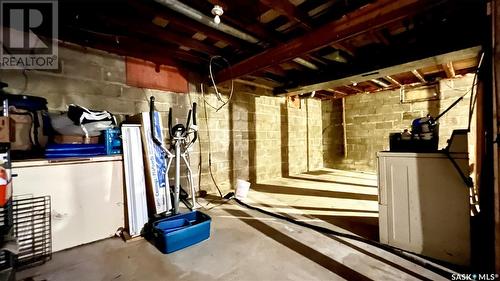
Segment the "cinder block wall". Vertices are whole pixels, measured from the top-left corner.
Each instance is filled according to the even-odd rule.
[[[463,77],[452,79],[445,79],[440,81],[440,90],[441,94],[439,100],[408,103],[400,103],[400,90],[379,92],[371,94],[366,92],[344,98],[345,109],[345,124],[342,124],[342,100],[322,101],[323,123],[323,145],[324,151],[323,158],[325,167],[340,169],[375,172],[376,168],[376,152],[389,149],[389,133],[394,132],[401,132],[405,129],[411,130],[411,123],[413,119],[425,116],[429,111],[433,117],[445,110],[449,106],[458,98],[470,90],[472,85],[473,75],[467,75]],[[444,148],[454,129],[466,129],[468,124],[468,110],[470,93],[462,101],[439,120],[440,125],[439,130],[439,148]],[[471,136],[469,150],[472,158],[474,150],[473,136]],[[343,126],[345,126],[346,136],[346,151],[344,151]]]
[[[343,108],[342,99],[338,99],[331,101],[322,101],[322,133],[323,155],[323,161],[324,167],[328,167],[332,168],[336,166],[337,162],[342,160],[344,156],[344,133],[342,120]]]
[[[279,177],[283,175],[303,172],[321,167],[322,138],[321,133],[321,102],[316,100],[302,100],[301,109],[288,108],[284,97],[274,97],[271,92],[258,88],[236,84],[232,102],[218,112],[207,106],[206,118],[199,84],[193,81],[190,85],[189,93],[177,93],[132,87],[125,84],[125,62],[123,57],[74,45],[60,46],[59,52],[61,64],[59,71],[26,71],[24,76],[19,70],[0,70],[0,80],[8,83],[10,92],[46,97],[50,111],[64,111],[71,102],[93,109],[110,111],[123,120],[125,115],[131,115],[149,110],[148,101],[151,95],[155,96],[157,109],[161,111],[163,123],[166,127],[169,107],[174,107],[174,117],[183,123],[192,102],[198,102],[199,140],[190,158],[196,185],[210,192],[216,191],[209,172],[209,148],[211,152],[211,165],[214,178],[224,193],[232,188],[237,178],[254,182]],[[216,99],[211,89],[205,89],[206,98],[211,104],[216,104]]]

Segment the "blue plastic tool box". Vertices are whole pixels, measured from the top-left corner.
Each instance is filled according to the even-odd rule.
[[[211,218],[207,215],[198,211],[192,211],[188,213],[180,214],[157,221],[153,225],[153,238],[155,246],[163,253],[166,254],[174,252],[200,242],[209,238],[210,234],[210,230]]]

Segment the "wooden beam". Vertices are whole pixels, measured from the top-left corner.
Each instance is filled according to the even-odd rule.
[[[242,1],[226,1],[221,5],[222,1],[218,0],[202,0],[193,2],[198,4],[193,7],[203,10],[211,10],[210,4],[222,6],[225,11],[223,17],[220,17],[222,21],[253,35],[263,42],[267,42],[273,46],[281,42],[284,38],[283,34],[271,29],[267,29],[266,26],[255,20],[259,16],[261,12],[257,13],[255,12],[261,10],[263,5],[258,2]]]
[[[285,16],[290,20],[298,23],[302,25],[305,29],[309,30],[312,28],[312,24],[307,14],[298,9],[291,3],[287,0],[260,0],[260,2],[269,7],[275,10],[281,14]]]
[[[439,55],[423,59],[392,66],[377,70],[339,78],[328,81],[323,81],[312,84],[289,89],[280,93],[275,93],[278,95],[282,95],[306,93],[315,90],[334,88],[361,82],[376,78],[389,76],[399,74],[406,72],[411,72],[412,70],[426,67],[438,64],[442,64],[454,59],[458,60],[477,57],[481,49],[480,45],[462,50]]]
[[[417,71],[419,70],[414,69],[410,71],[412,72],[411,73],[416,77],[423,83],[427,83],[427,82],[423,76]]]
[[[257,70],[289,60],[318,49],[346,39],[399,20],[406,18],[431,5],[434,1],[424,0],[419,1],[413,0],[402,0],[398,1],[388,0],[380,0],[372,4],[369,4],[339,19],[325,25],[300,37],[278,46],[267,50],[221,71],[216,76],[219,81],[224,81],[252,73]]]
[[[355,86],[345,85],[343,86],[346,87],[350,89],[355,91],[357,93],[361,93],[365,92],[361,90]]]
[[[351,46],[344,42],[337,42],[339,43],[335,43],[331,44],[332,47],[338,50],[344,51],[346,53],[353,57],[355,56],[355,49]]]
[[[385,78],[393,84],[399,87],[403,86],[402,85],[401,83],[389,75],[385,77]]]
[[[255,82],[250,81],[241,79],[235,79],[234,82],[242,84],[251,86],[268,90],[273,90],[273,88],[269,86],[260,84]]]
[[[324,90],[335,94],[334,96],[339,95],[342,97],[347,96],[348,94],[338,90],[334,89],[328,89]]]
[[[387,46],[391,44],[390,43],[384,35],[378,30],[372,30],[370,33],[371,36],[373,37],[374,41],[377,41],[382,44]]]
[[[443,70],[445,71],[446,75],[448,78],[452,78],[455,77],[455,70],[452,62],[451,61],[444,64],[442,64]]]
[[[242,48],[253,50],[255,47],[225,33],[216,30],[205,25],[174,12],[164,7],[157,5],[155,6],[160,8],[158,9],[153,7],[142,1],[136,0],[128,0],[127,4],[137,11],[138,14],[143,15],[150,15],[152,19],[155,15],[167,19],[171,22],[180,26],[194,33],[200,32],[213,39],[226,42],[233,46],[235,48],[241,49]]]
[[[304,55],[304,58],[308,60],[311,60],[320,64],[324,66],[329,64],[327,63],[323,60],[322,59],[312,55],[313,54],[306,54],[308,55]]]
[[[165,46],[160,46],[152,44],[130,37],[101,34],[82,29],[79,27],[65,25],[60,31],[60,39],[76,43],[81,45],[98,49],[124,56],[128,56],[142,59],[150,61],[156,64],[161,64],[175,66],[191,70],[196,70],[192,67],[188,67],[181,61],[185,61],[195,66],[204,60],[200,58],[181,50]],[[170,54],[168,55],[158,55],[160,54]]]
[[[493,125],[492,136],[498,136],[500,129],[499,127],[500,123],[500,88],[498,84],[500,80],[500,2],[495,0],[492,4],[492,8],[493,30],[494,36],[493,40],[494,44],[493,49],[493,67],[492,71],[494,75],[493,82],[493,104],[491,105],[493,108]],[[498,143],[492,144],[493,169],[493,176],[494,180],[493,189],[493,206],[494,214],[489,217],[493,217],[494,225],[494,249],[495,271],[500,273],[500,187],[498,179],[500,175],[500,151],[498,147]],[[481,116],[479,110],[481,103],[478,97],[478,110],[477,117]],[[485,131],[477,131],[477,136],[484,135]],[[480,160],[476,159],[476,164]],[[485,59],[489,57],[486,55]],[[484,129],[483,125],[480,126]]]
[[[286,77],[287,75],[286,71],[280,66],[278,65],[274,65],[276,66],[271,66],[265,69],[264,70],[271,73],[281,77]]]
[[[189,48],[195,50],[211,55],[220,54],[220,49],[215,47],[211,45],[205,44],[198,40],[187,37],[160,27],[155,25],[151,23],[145,23],[135,19],[121,19],[105,17],[100,17],[103,21],[112,25],[120,27],[125,28],[133,33],[145,35],[151,37],[149,38],[157,39],[166,43],[173,44],[181,45]]]

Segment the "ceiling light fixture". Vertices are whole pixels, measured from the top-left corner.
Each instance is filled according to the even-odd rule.
[[[221,6],[217,5],[215,5],[211,11],[211,13],[215,16],[214,18],[214,22],[215,24],[219,24],[220,22],[220,16],[222,16],[224,12]]]

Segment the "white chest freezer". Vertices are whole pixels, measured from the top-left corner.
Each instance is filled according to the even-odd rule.
[[[379,224],[380,242],[422,255],[460,265],[470,265],[470,211],[469,190],[458,171],[444,153],[378,152]],[[464,174],[468,176],[468,153],[453,153],[452,156]]]

